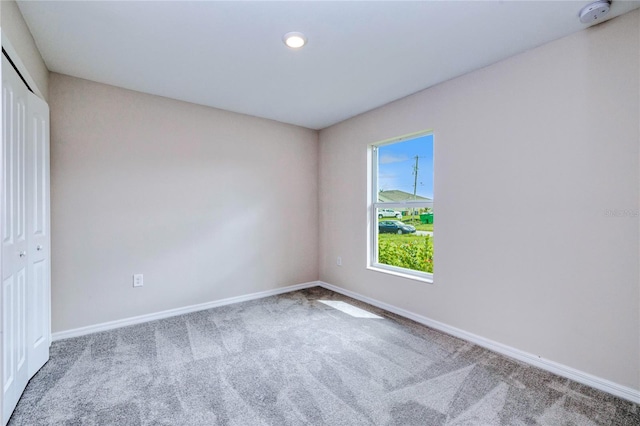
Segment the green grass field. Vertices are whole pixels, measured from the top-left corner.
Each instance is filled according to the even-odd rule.
[[[424,224],[420,223],[404,222],[411,225],[415,227],[417,231],[418,230],[423,231],[428,231],[433,232],[434,226],[434,224]]]
[[[379,241],[382,242],[401,244],[403,243],[420,242],[425,240],[426,236],[417,235],[413,234],[405,234],[401,235],[388,233],[379,234]]]

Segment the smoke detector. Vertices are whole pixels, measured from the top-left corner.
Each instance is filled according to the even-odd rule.
[[[608,13],[610,9],[610,1],[604,0],[599,0],[589,4],[582,8],[579,14],[580,20],[583,23],[588,24],[601,21]]]

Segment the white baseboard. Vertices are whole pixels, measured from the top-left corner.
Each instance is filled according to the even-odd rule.
[[[480,346],[558,375],[624,399],[640,404],[640,390],[633,389],[550,360],[544,359],[540,357],[468,332],[394,306],[340,287],[320,281],[320,286],[333,291],[369,304],[412,320],[419,323]]]
[[[52,337],[53,341],[65,339],[118,328],[189,313],[241,302],[258,299],[312,287],[319,286],[372,305],[477,345],[572,380],[624,399],[640,404],[640,390],[633,389],[550,360],[544,359],[540,357],[445,324],[440,322],[357,293],[322,281],[313,281],[305,283],[234,297],[129,318],[53,333]]]
[[[305,283],[244,295],[193,305],[123,319],[58,332],[52,333],[52,340],[55,341],[94,333],[128,326],[171,317],[203,310],[267,297],[312,287],[319,286],[319,282],[315,281]]]

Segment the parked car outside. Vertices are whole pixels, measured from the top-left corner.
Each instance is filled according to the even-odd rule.
[[[394,217],[400,219],[402,218],[402,213],[398,211],[391,209],[378,209],[378,217],[379,219],[385,217]]]
[[[378,225],[380,234],[385,233],[394,233],[399,234],[412,233],[416,233],[416,228],[413,226],[405,224],[402,221],[380,221]]]

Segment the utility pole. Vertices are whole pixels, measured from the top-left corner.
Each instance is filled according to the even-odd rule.
[[[417,154],[415,157],[415,164],[413,173],[414,175],[414,180],[413,197],[414,201],[416,200],[417,184],[418,176],[418,172],[419,168],[418,165],[419,157]]]

